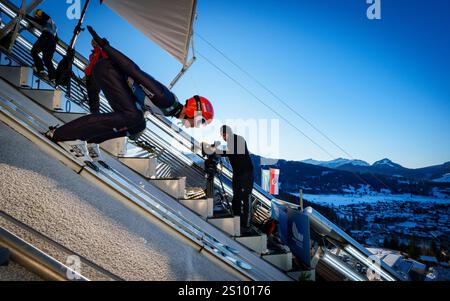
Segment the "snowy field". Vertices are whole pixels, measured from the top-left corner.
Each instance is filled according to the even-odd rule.
[[[320,195],[304,194],[303,197],[308,201],[323,205],[330,206],[335,206],[356,204],[363,203],[391,202],[420,202],[440,204],[446,204],[450,205],[450,199],[437,198],[435,197],[417,196],[408,194],[402,195],[365,195],[361,196],[357,195]],[[292,195],[298,196],[300,195],[292,192]]]

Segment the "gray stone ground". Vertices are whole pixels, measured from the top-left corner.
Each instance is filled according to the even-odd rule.
[[[0,121],[0,209],[85,257],[123,278],[129,280],[237,280],[232,275],[215,264],[179,239],[163,231],[161,227],[108,195],[51,157],[41,151],[31,142]],[[6,273],[0,269],[0,279],[4,279]]]
[[[1,266],[0,269],[0,281],[42,281],[42,279],[38,276],[27,270],[21,266],[13,262],[10,262],[8,266]]]

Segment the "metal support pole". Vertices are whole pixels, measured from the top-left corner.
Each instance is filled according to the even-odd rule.
[[[304,208],[303,203],[303,191],[304,190],[300,189],[300,195],[299,193],[300,200],[300,204],[299,202],[300,208],[300,209],[303,213]]]
[[[172,81],[169,85],[169,89],[171,90],[179,80],[186,72],[192,65],[195,62],[196,58],[197,57],[194,57],[186,64]]]
[[[82,25],[85,19],[88,7],[90,3],[90,0],[86,0],[86,1],[81,13],[81,16],[77,25],[74,30],[74,34],[70,43],[69,46],[70,49],[73,49],[78,38],[80,33],[83,31]]]

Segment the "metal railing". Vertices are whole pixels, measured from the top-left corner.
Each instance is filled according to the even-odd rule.
[[[39,267],[37,270],[43,278],[51,280],[95,280],[106,280],[123,281],[123,279],[101,267],[90,260],[71,250],[33,228],[20,221],[3,211],[0,211],[0,220],[3,224],[0,227],[0,243],[8,247],[13,250],[13,254],[16,259],[32,269]],[[32,245],[28,243],[16,233],[17,229],[28,237],[32,237],[34,241],[38,242],[38,245],[45,245],[47,249],[53,249],[52,253],[59,253],[55,256],[51,256],[50,252],[46,252],[38,247],[36,243]],[[65,259],[72,258],[76,258],[79,262],[78,271],[74,271],[59,261],[56,257],[60,259],[66,255]],[[93,277],[89,277],[82,275],[81,270],[90,272]]]

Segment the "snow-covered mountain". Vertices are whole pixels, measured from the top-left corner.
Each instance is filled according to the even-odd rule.
[[[339,158],[334,160],[328,161],[320,161],[312,159],[301,161],[303,163],[315,165],[330,168],[337,168],[343,165],[349,164],[355,166],[370,166],[367,162],[360,160],[352,160],[343,158]]]
[[[433,182],[442,183],[450,183],[450,173],[446,173],[448,174],[445,174],[441,177],[433,180]]]
[[[353,160],[341,158],[330,161],[320,161],[312,159],[301,161],[303,163],[339,170],[366,174],[378,174],[400,178],[406,178],[431,181],[432,180],[436,183],[449,183],[450,181],[449,177],[445,177],[445,175],[450,174],[450,162],[439,165],[415,169],[406,168],[399,164],[387,158],[375,162],[371,165],[364,161],[360,160]]]
[[[386,158],[375,162],[372,166],[374,167],[383,168],[403,168],[402,166],[398,164],[393,162],[390,160]]]
[[[316,194],[369,194],[373,192],[385,194],[407,194],[450,197],[450,182],[432,182],[433,179],[442,180],[443,175],[450,174],[450,162],[440,165],[427,167],[420,169],[411,169],[405,168],[387,159],[380,160],[371,165],[359,160],[339,159],[327,162],[323,162],[311,159],[303,161],[288,161],[279,159],[275,164],[269,166],[280,169],[280,191],[289,192],[298,192],[301,188],[305,193]],[[260,156],[252,155],[255,173],[255,183],[261,183],[261,168],[268,168]],[[326,166],[339,166],[332,168]]]

